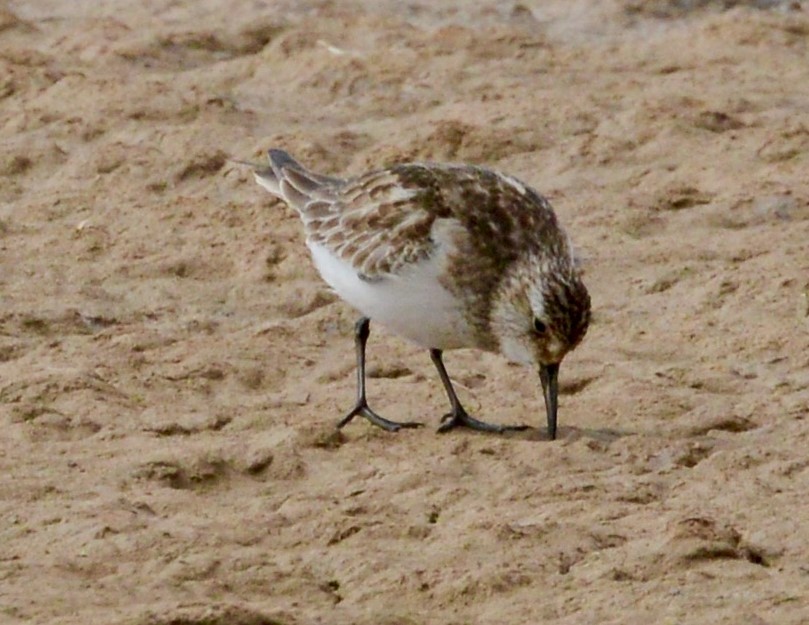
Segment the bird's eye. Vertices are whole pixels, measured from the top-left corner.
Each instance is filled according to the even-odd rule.
[[[546,324],[539,319],[535,318],[533,323],[534,331],[538,334],[543,335],[547,330]]]

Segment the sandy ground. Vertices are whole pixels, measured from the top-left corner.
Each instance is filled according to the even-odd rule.
[[[242,2],[37,0],[0,6],[0,623],[163,625],[355,624],[796,624],[809,622],[809,11],[796,2],[555,1],[497,2],[254,1]],[[296,217],[225,158],[259,158],[268,147],[284,147],[318,171],[344,175],[411,158],[484,163],[520,176],[549,197],[584,255],[596,315],[587,339],[563,364],[559,441],[544,440],[544,410],[536,374],[470,350],[448,354],[447,363],[470,410],[491,421],[536,423],[538,431],[514,438],[434,432],[447,403],[427,354],[375,327],[370,349],[372,406],[391,419],[427,421],[429,428],[390,435],[357,421],[336,437],[332,426],[354,399],[353,312],[328,292],[309,261]]]

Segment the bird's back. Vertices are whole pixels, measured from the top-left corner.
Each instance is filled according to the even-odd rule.
[[[430,163],[406,163],[347,179],[324,176],[309,171],[282,150],[270,150],[270,167],[256,170],[256,177],[259,183],[298,211],[304,223],[309,241],[324,246],[343,260],[352,264],[368,279],[380,279],[430,255],[436,246],[434,227],[438,220],[454,221],[455,244],[490,260],[486,273],[499,273],[526,250],[553,255],[563,254],[568,242],[548,201],[528,186],[511,177],[481,167]]]

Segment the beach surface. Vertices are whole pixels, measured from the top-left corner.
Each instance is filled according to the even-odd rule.
[[[98,1],[0,2],[0,622],[4,624],[218,625],[799,624],[809,622],[809,8],[806,3],[606,0],[467,1]],[[426,422],[426,428],[387,434],[358,419],[337,435],[333,425],[355,402],[354,312],[332,294],[313,268],[296,214],[259,187],[231,158],[261,161],[270,147],[284,148],[317,172],[345,177],[406,160],[470,162],[509,172],[548,196],[580,252],[595,312],[587,338],[562,364],[558,441],[547,441],[539,376],[496,355],[460,350],[444,358],[468,411],[490,422],[532,424],[535,430],[506,437],[435,431],[448,404],[428,353],[373,325],[369,351],[369,402],[388,419]]]

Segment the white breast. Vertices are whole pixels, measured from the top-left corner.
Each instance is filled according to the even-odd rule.
[[[474,346],[472,332],[462,313],[462,303],[441,285],[438,279],[446,267],[446,254],[439,250],[428,259],[402,270],[396,275],[387,276],[377,281],[361,280],[356,269],[318,244],[309,241],[308,245],[320,274],[339,296],[372,320],[380,323],[395,333],[426,348],[449,349]]]

